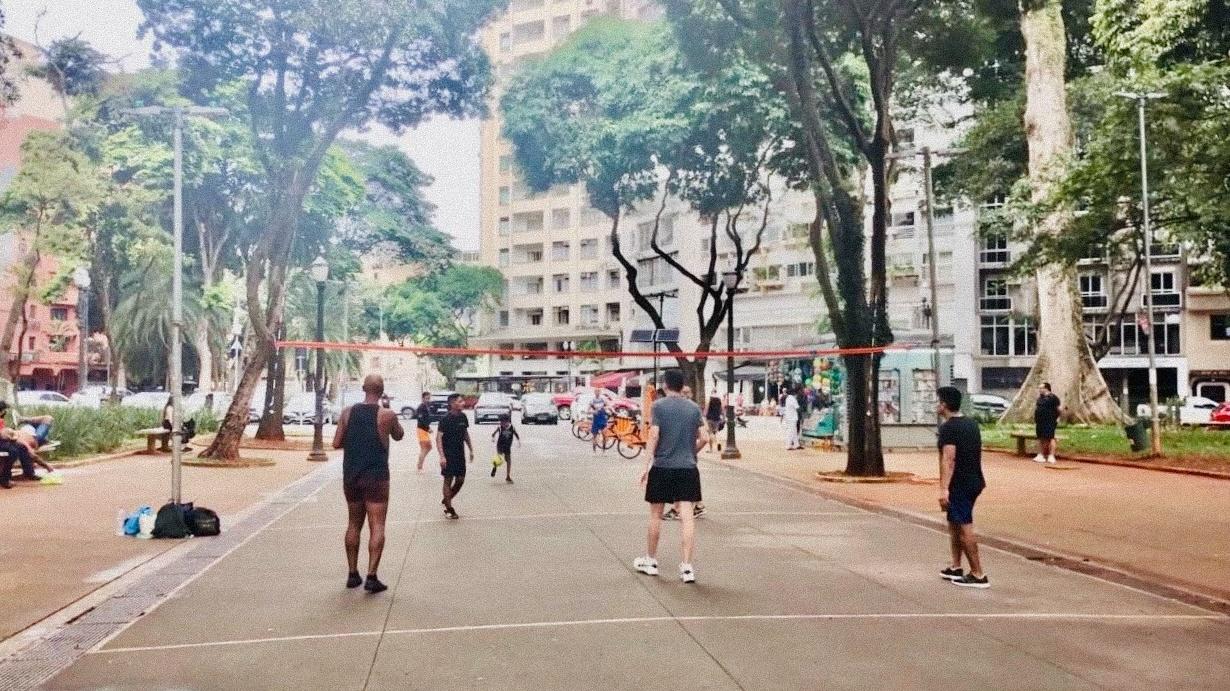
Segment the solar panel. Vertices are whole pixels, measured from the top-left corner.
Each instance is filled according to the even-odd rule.
[[[630,335],[629,341],[633,343],[650,343],[654,342],[655,331],[650,329],[633,329]]]
[[[656,331],[655,336],[656,341],[660,343],[677,343],[680,336],[680,329],[676,328],[672,328],[668,329],[661,329]]]

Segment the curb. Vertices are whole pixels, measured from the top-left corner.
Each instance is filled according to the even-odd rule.
[[[1139,469],[1176,474],[1180,474],[1226,480],[1230,480],[1230,472],[1224,472],[1164,465],[1154,465],[1143,462],[1138,462],[1059,454],[1057,458],[1068,461],[1100,465]],[[1015,459],[1030,460],[1026,457],[1019,456],[1012,451],[995,447],[983,447],[984,451],[1002,454]]]
[[[1019,556],[1028,560],[1047,564],[1058,568],[1096,578],[1228,617],[1230,617],[1230,601],[1214,595],[1191,591],[1181,586],[1158,581],[1149,576],[1132,572],[1083,558],[1068,556],[1030,544],[984,534],[979,534],[979,543]],[[849,506],[942,533],[946,533],[943,521],[910,511],[889,507],[875,502],[845,496],[830,490],[797,480],[715,459],[711,461],[724,467],[749,473],[767,481],[790,487]]]
[[[128,450],[97,456],[79,458],[62,462],[48,462],[57,470],[75,468],[141,455],[139,451],[135,450]]]

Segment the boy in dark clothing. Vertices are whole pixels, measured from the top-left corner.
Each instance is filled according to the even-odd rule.
[[[512,443],[515,438],[519,447],[522,444],[517,430],[512,426],[510,415],[501,416],[499,428],[493,432],[492,438],[496,441],[497,454],[501,456],[506,469],[506,483],[513,483],[511,476],[511,457]],[[495,477],[498,467],[493,465],[490,477]]]
[[[1044,383],[1040,386],[1034,414],[1035,424],[1035,435],[1039,443],[1039,450],[1033,461],[1039,463],[1056,464],[1055,452],[1056,448],[1055,441],[1057,425],[1061,414],[1062,405],[1059,397],[1054,394],[1049,383]]]
[[[467,450],[469,462],[473,462],[473,449],[468,429],[468,419],[462,408],[462,396],[455,393],[448,397],[449,412],[439,424],[437,430],[437,447],[439,451],[441,472],[443,479],[443,501],[445,514],[453,520],[459,517],[451,503],[463,486],[466,474]]]
[[[937,392],[937,412],[943,420],[938,432],[940,487],[938,499],[941,509],[946,512],[950,534],[951,562],[949,567],[941,571],[942,578],[962,587],[989,588],[989,580],[983,572],[973,527],[973,507],[979,495],[986,485],[981,466],[981,436],[977,423],[961,415],[960,410],[962,395],[955,387],[941,387]],[[969,563],[970,571],[967,575],[961,568],[963,553]]]

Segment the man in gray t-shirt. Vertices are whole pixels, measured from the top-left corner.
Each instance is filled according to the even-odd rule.
[[[650,505],[650,519],[647,536],[647,555],[634,560],[634,569],[648,575],[658,575],[656,555],[664,509],[667,504],[676,504],[682,524],[682,562],[679,566],[680,579],[687,583],[696,582],[692,563],[695,529],[693,505],[701,500],[701,488],[696,455],[707,444],[708,434],[699,406],[682,396],[683,376],[679,370],[668,370],[664,376],[668,394],[652,405],[652,421],[647,442],[647,456],[640,481],[645,490],[645,499]]]

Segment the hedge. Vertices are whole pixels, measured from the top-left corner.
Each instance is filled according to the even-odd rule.
[[[55,417],[50,436],[52,440],[62,442],[52,459],[63,459],[111,452],[134,440],[134,431],[161,425],[161,410],[154,409],[109,405],[96,409],[73,406],[45,407],[22,407],[22,416],[50,415]],[[216,417],[202,410],[194,416],[197,422],[197,433],[216,431],[218,424]]]

